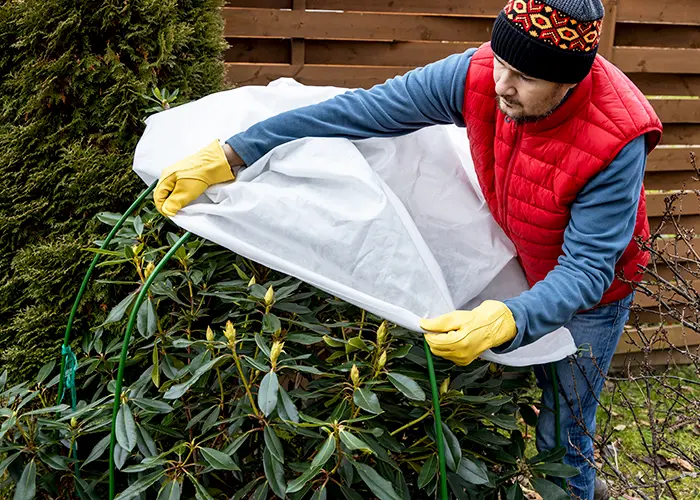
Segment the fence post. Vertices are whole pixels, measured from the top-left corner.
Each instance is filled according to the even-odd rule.
[[[617,9],[618,0],[604,0],[605,16],[603,22],[600,44],[598,53],[607,59],[612,62],[614,51],[614,44],[617,16]]]
[[[291,43],[291,64],[294,68],[294,76],[298,75],[304,67],[305,59],[305,40],[302,38],[292,38]],[[295,11],[306,11],[306,0],[293,0],[292,5],[292,9]]]

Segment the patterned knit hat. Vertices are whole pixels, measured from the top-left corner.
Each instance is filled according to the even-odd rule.
[[[496,55],[519,71],[531,77],[559,83],[577,83],[584,79],[592,67],[599,45],[604,8],[600,0],[510,0],[496,19],[492,32],[491,47]]]

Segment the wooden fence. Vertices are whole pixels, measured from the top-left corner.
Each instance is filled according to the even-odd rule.
[[[230,46],[226,54],[227,81],[234,85],[265,84],[282,76],[293,77],[304,84],[367,88],[414,68],[489,41],[493,22],[506,0],[228,0],[222,12],[225,23],[225,36]],[[599,52],[623,70],[649,98],[664,124],[665,130],[662,144],[649,158],[645,180],[648,196],[648,211],[652,227],[656,227],[664,211],[666,191],[678,189],[685,183],[687,188],[700,189],[700,181],[693,179],[689,156],[692,150],[700,159],[700,0],[605,0],[606,14]],[[700,205],[693,193],[683,200],[682,225],[700,232]],[[669,336],[681,344],[700,345],[700,336],[675,325]],[[637,349],[628,342],[621,342],[619,353],[632,356]],[[654,305],[649,298],[638,296],[636,301],[646,306]],[[658,321],[658,316],[647,314],[641,319],[651,322]]]

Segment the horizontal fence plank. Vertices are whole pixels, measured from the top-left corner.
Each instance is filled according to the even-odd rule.
[[[656,47],[681,48],[700,48],[700,29],[696,26],[691,26],[664,24],[646,24],[617,22],[615,32],[614,45],[619,46],[636,46],[643,47],[647,46]]]
[[[700,97],[693,99],[651,99],[650,101],[660,119],[665,123],[700,123]]]
[[[226,80],[229,84],[238,85],[265,85],[274,80],[281,77],[292,77],[306,85],[327,85],[351,88],[361,87],[368,88],[378,83],[382,83],[388,79],[406,72],[413,68],[390,67],[332,66],[308,65],[298,68],[287,65],[261,64],[240,64],[226,63]]]
[[[357,65],[366,66],[370,65],[385,66],[419,67],[444,58],[452,54],[463,52],[468,49],[478,47],[482,42],[429,43],[409,42],[376,42],[354,41],[309,41],[307,45],[307,63],[323,65]]]
[[[229,46],[225,53],[224,60],[228,62],[243,63],[258,63],[291,64],[291,39],[258,39],[236,38],[228,38],[226,40]]]
[[[225,23],[224,30],[224,37],[255,37],[325,39],[344,39],[406,41],[426,40],[475,42],[489,40],[493,23],[490,19],[476,18],[441,17],[415,15],[399,16],[387,14],[373,14],[251,9],[239,9],[223,8],[222,15]]]
[[[638,0],[618,0],[618,20],[641,22],[652,22],[686,24],[700,24],[700,11],[696,0],[656,0],[652,1],[646,0],[642,1]]]
[[[664,327],[665,332],[660,332],[658,327],[652,327],[642,328],[641,334],[634,328],[627,327],[624,332],[617,347],[616,354],[624,353],[639,352],[651,341],[655,349],[669,348],[669,344],[683,348],[686,346],[696,346],[700,345],[700,333],[695,332],[689,328],[685,328],[680,325],[669,325]]]
[[[674,210],[672,213],[676,214],[681,213],[684,215],[695,215],[700,214],[700,201],[694,192],[689,192],[678,196],[673,206]],[[659,193],[647,193],[646,197],[647,205],[647,212],[650,217],[660,216],[664,214],[666,203],[665,199],[669,198],[669,194]]]
[[[467,3],[463,0],[315,0],[306,0],[306,9],[341,10],[363,12],[410,13],[468,16],[481,16],[496,17],[505,4],[505,0],[471,0]],[[658,2],[634,0],[618,0],[618,21],[658,23],[700,24],[700,14],[694,0],[663,0]],[[291,9],[292,0],[227,0],[225,4],[231,7]]]
[[[645,95],[654,96],[696,96],[700,95],[700,74],[693,75],[684,73],[685,74],[651,73],[627,72],[627,75],[632,81]]]
[[[687,307],[695,308],[695,302],[688,302],[685,298],[666,289],[665,288],[661,295],[662,300],[666,302],[670,306],[676,306],[680,308]],[[654,307],[658,304],[657,300],[658,296],[649,296],[640,292],[635,295],[634,303],[646,308]],[[700,285],[700,281],[692,281],[689,285],[694,287]],[[647,285],[653,290],[658,290],[658,287],[654,285]]]
[[[615,46],[613,50],[612,62],[624,72],[634,72],[700,74],[700,49],[659,48],[651,47],[625,47]]]
[[[679,366],[692,364],[693,360],[688,356],[674,350],[659,350],[651,352],[647,355],[641,352],[635,353],[623,353],[614,355],[611,364],[611,371],[624,370],[639,370],[642,364],[648,364],[653,367],[665,367],[670,365]],[[691,351],[694,356],[700,355],[700,347],[693,347]]]
[[[666,145],[686,145],[690,146],[695,145],[700,145],[700,125],[694,124],[672,124],[665,124],[661,144]]]
[[[661,234],[675,234],[676,232],[673,222],[669,220],[665,220],[659,216],[649,216],[649,222],[652,232],[657,231]],[[693,230],[696,235],[700,235],[700,216],[696,215],[685,215],[676,218],[678,224],[683,228],[687,230]]]
[[[647,190],[667,190],[690,189],[700,189],[700,181],[695,173],[686,171],[678,172],[651,172],[647,171],[644,180],[644,185]]]
[[[700,161],[700,147],[676,147],[660,146],[650,153],[648,160],[647,171],[659,172],[670,171],[693,171],[690,159],[691,153],[695,154],[697,160]]]

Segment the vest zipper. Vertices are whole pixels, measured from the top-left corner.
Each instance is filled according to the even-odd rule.
[[[511,169],[518,151],[522,135],[522,127],[515,123],[514,126],[516,129],[516,141],[510,156],[505,173],[502,192],[502,206],[501,217],[503,224],[502,228],[509,238],[507,213],[508,197],[507,193],[511,176]]]

